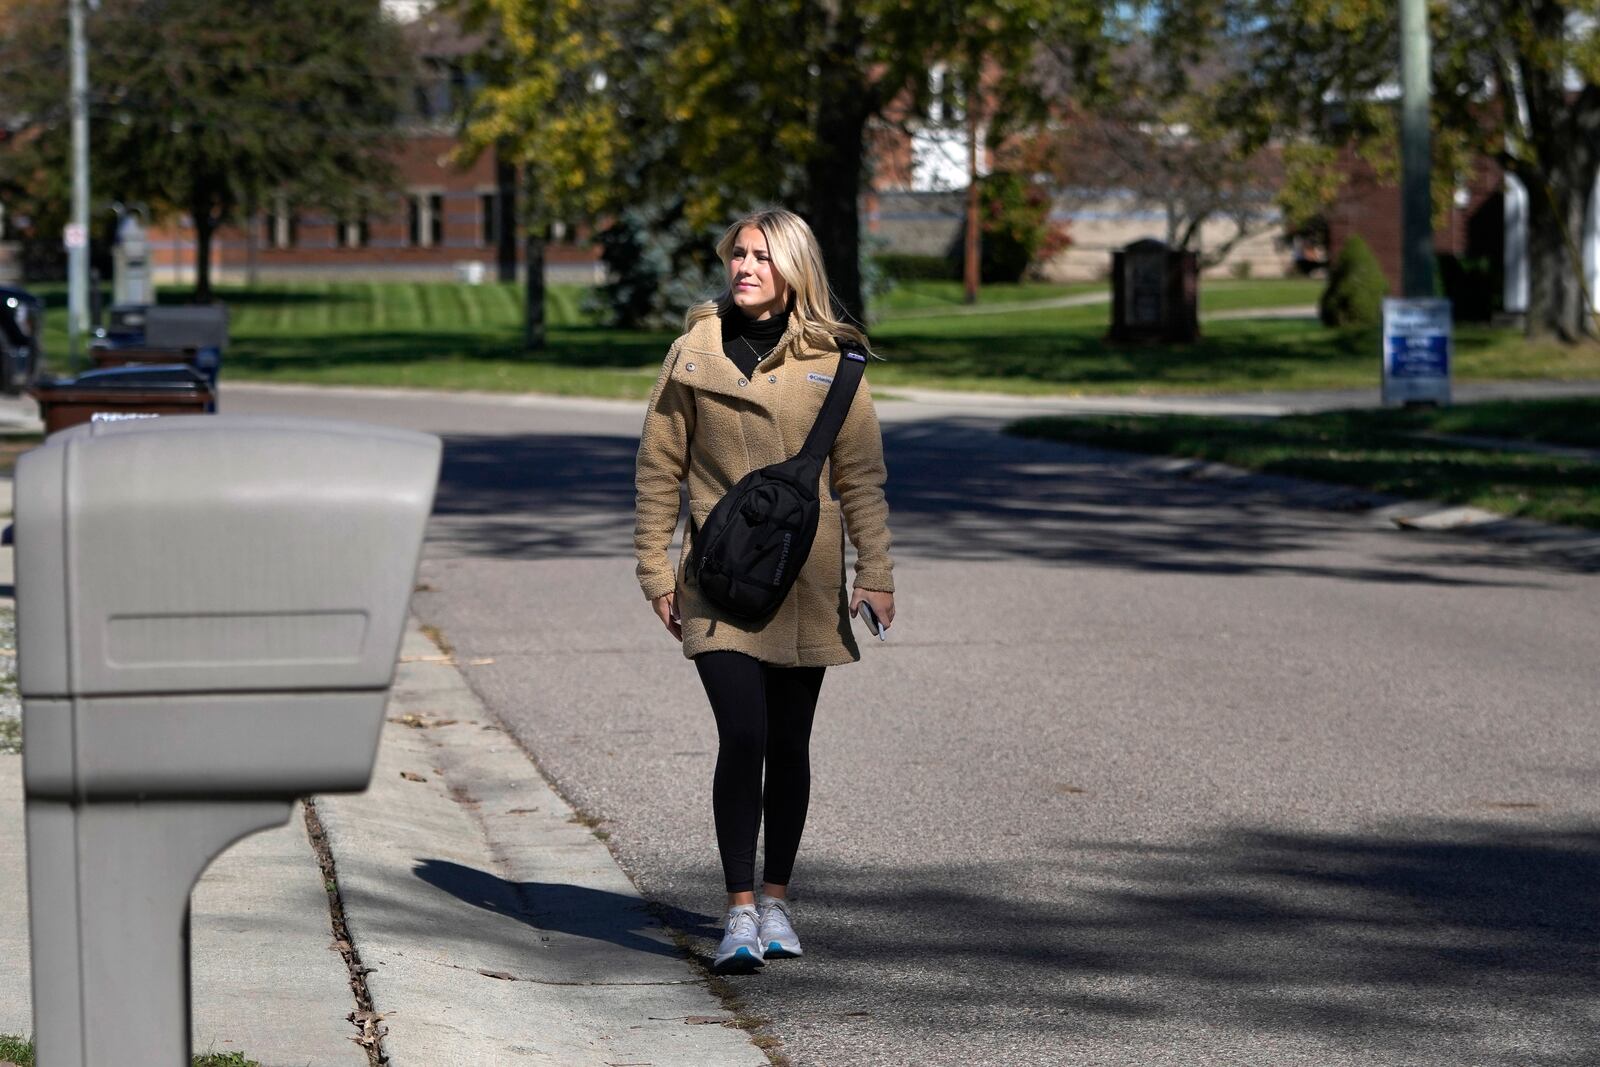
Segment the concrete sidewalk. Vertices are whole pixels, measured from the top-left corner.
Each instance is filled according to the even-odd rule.
[[[768,1062],[709,989],[702,969],[676,946],[595,834],[547,784],[526,755],[492,722],[450,658],[428,640],[413,621],[408,630],[372,785],[366,794],[315,798],[310,825],[324,834],[337,891],[330,894],[301,804],[285,826],[255,835],[222,854],[192,893],[193,1041],[196,1052],[239,1052],[267,1067],[366,1067],[370,1046],[395,1067],[489,1067],[501,1064],[615,1065],[762,1065]],[[0,959],[0,1033],[27,1036],[32,1032],[21,757],[0,757]],[[11,585],[11,551],[0,549],[0,585]],[[331,915],[340,910],[351,942],[338,944]],[[358,989],[368,996],[372,1011],[359,1015]]]

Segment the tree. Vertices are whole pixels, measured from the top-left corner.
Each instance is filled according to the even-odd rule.
[[[615,215],[644,203],[677,203],[692,229],[707,230],[757,202],[785,201],[805,213],[823,248],[831,281],[845,313],[862,316],[859,197],[866,179],[871,125],[926,111],[931,66],[940,61],[994,68],[991,134],[1027,110],[1040,41],[1080,41],[1098,28],[1100,5],[1086,0],[947,0],[914,4],[889,0],[683,0],[667,9],[639,0],[581,3],[571,0],[476,0],[499,17],[510,58],[507,84],[484,96],[475,128],[480,144],[503,138],[519,145],[524,159],[546,169],[538,193],[552,205]]]
[[[1435,204],[1440,204],[1474,153],[1495,159],[1528,189],[1530,294],[1527,322],[1529,336],[1551,335],[1570,342],[1597,330],[1577,248],[1600,164],[1600,0],[1433,0],[1429,10],[1434,52]],[[1280,137],[1297,145],[1352,146],[1369,160],[1395,159],[1395,119],[1392,88],[1398,78],[1398,13],[1389,0],[1187,0],[1143,5],[1146,17],[1160,24],[1169,55],[1190,59],[1220,46],[1236,57],[1233,73],[1223,82],[1220,116],[1254,145]],[[1326,168],[1335,153],[1307,151],[1299,161]],[[1302,177],[1293,180],[1303,189],[1331,183]]]
[[[142,201],[158,214],[187,212],[197,233],[196,301],[210,300],[210,249],[217,229],[272,196],[283,195],[295,204],[351,213],[368,203],[392,180],[390,140],[412,64],[398,28],[369,0],[261,0],[252,4],[218,5],[202,0],[105,0],[89,21],[91,88],[91,176],[100,200]],[[6,173],[36,172],[40,160],[66,158],[65,31],[53,5],[43,5],[7,53],[8,75],[0,85],[0,114],[20,115],[31,134],[29,152],[7,160]]]
[[[1057,127],[1040,135],[1026,155],[1072,198],[1098,200],[1112,194],[1130,195],[1129,209],[1158,210],[1165,219],[1165,242],[1175,249],[1196,251],[1203,266],[1220,264],[1239,243],[1283,225],[1279,201],[1282,167],[1271,149],[1247,150],[1235,132],[1217,128],[1197,99],[1175,106],[1136,110],[1118,104],[1075,110]],[[1227,236],[1207,248],[1202,242],[1204,227],[1217,221],[1231,226]]]

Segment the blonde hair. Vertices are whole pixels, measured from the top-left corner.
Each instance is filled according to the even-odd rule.
[[[868,354],[872,354],[865,334],[859,327],[834,317],[833,295],[827,279],[820,248],[810,227],[799,215],[781,208],[768,208],[746,215],[728,228],[717,243],[716,252],[726,268],[741,231],[756,227],[765,237],[772,265],[790,288],[790,316],[804,340],[817,347],[829,347],[837,336],[842,335],[860,344]],[[716,298],[693,305],[686,311],[685,332],[707,318],[724,314],[732,307],[731,289],[725,287]]]

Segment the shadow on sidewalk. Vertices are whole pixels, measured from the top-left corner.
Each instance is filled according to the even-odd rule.
[[[444,860],[426,859],[418,861],[412,871],[419,879],[468,904],[524,923],[536,929],[606,942],[631,951],[674,957],[683,955],[666,936],[648,904],[635,897],[578,886],[557,883],[509,881],[491,873]]]

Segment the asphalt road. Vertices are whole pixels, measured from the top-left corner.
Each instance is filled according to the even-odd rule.
[[[1360,515],[1296,508],[1258,487],[1187,482],[1060,445],[1000,437],[993,419],[884,404],[900,616],[888,644],[865,646],[863,663],[829,671],[816,724],[812,813],[796,876],[797,921],[809,955],[736,983],[795,1065],[961,1064],[1574,1065],[1600,1062],[1600,717],[1600,578],[1475,540],[1381,529]],[[640,414],[636,405],[368,397],[231,388],[227,409],[349,416],[442,432],[449,448],[416,609],[460,651],[470,681],[574,803],[599,819],[636,883],[693,934],[713,938],[722,905],[708,794],[716,736],[696,676],[638,594],[631,563],[631,473]]]

